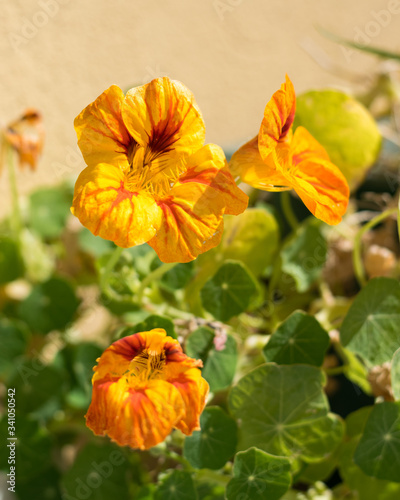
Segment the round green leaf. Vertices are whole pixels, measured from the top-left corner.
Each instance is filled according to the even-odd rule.
[[[326,149],[332,162],[339,167],[345,176],[351,188],[357,187],[363,179],[368,169],[377,159],[381,145],[381,136],[374,119],[368,110],[359,102],[341,91],[333,90],[323,90],[321,91],[311,91],[297,96],[296,103],[295,128],[300,125],[305,127]]]
[[[26,327],[21,323],[17,321],[12,321],[5,318],[0,318],[0,343],[1,347],[0,352],[0,376],[5,378],[12,372],[19,357],[20,357],[25,353],[30,335],[30,334]]]
[[[393,393],[396,400],[400,400],[400,347],[395,353],[392,360],[391,369],[391,380]]]
[[[346,433],[350,440],[342,444],[340,448],[339,461],[339,471],[341,476],[350,489],[357,492],[359,498],[365,500],[398,500],[400,493],[400,484],[382,480],[366,475],[354,461],[353,457],[368,419],[373,407],[369,406],[356,411],[350,414],[346,419]]]
[[[157,328],[161,328],[165,330],[168,335],[175,339],[177,338],[174,328],[173,322],[168,318],[163,317],[158,315],[150,315],[143,321],[133,326],[128,327],[124,329],[121,333],[119,337],[120,338],[137,333],[148,331]]]
[[[360,291],[350,308],[343,322],[340,334],[343,345],[353,352],[358,354],[367,362],[372,365],[379,365],[391,360],[394,353],[400,344],[400,284],[397,280],[388,278],[376,278],[369,281],[367,285]]]
[[[17,243],[12,239],[4,237],[0,237],[0,285],[6,283],[10,282],[19,278],[24,274],[24,267]]]
[[[237,442],[237,429],[236,422],[230,417],[219,407],[207,407],[201,415],[200,420],[201,431],[194,431],[192,435],[185,438],[184,449],[184,455],[193,467],[198,468],[221,469],[234,454]]]
[[[291,483],[290,464],[288,459],[271,455],[254,447],[244,452],[241,452],[236,455],[233,469],[233,477],[227,486],[226,491],[227,500],[278,500],[289,488]]]
[[[348,487],[353,491],[357,492],[357,498],[361,500],[398,500],[400,497],[400,484],[379,479],[366,475],[354,461],[354,454],[361,436],[357,436],[342,445],[340,450],[339,471],[341,477]]]
[[[328,413],[329,407],[323,388],[325,377],[318,368],[306,365],[277,365],[270,363],[257,368],[242,378],[231,390],[229,397],[229,406],[232,413],[241,422],[239,444],[239,449],[245,449],[254,446],[273,454],[299,458],[305,461],[317,461],[336,448],[343,436],[343,423],[337,416]]]
[[[67,499],[71,498],[75,499],[88,498],[91,500],[108,500],[112,498],[130,499],[127,472],[133,466],[129,466],[126,456],[120,448],[112,444],[101,445],[91,444],[87,444],[79,453],[73,465],[64,475],[62,479],[63,498]]]
[[[185,350],[187,355],[193,358],[198,358],[202,359],[204,365],[205,361],[206,362],[209,351],[213,348],[213,341],[215,336],[214,332],[211,328],[205,327],[200,327],[190,334],[187,338],[185,345]]]
[[[202,371],[202,375],[209,383],[211,391],[215,392],[226,388],[230,386],[233,380],[236,370],[238,356],[237,349],[237,345],[235,340],[231,335],[227,334],[226,340],[223,346],[222,346],[217,349],[214,344],[212,348],[209,352]]]
[[[244,263],[251,272],[256,276],[260,275],[264,270],[268,266],[272,263],[278,249],[280,235],[278,223],[272,214],[260,208],[250,208],[238,216],[224,216],[224,232],[221,244],[217,247],[217,251],[223,255],[223,259],[229,259],[238,260]]]
[[[178,264],[164,274],[161,279],[161,284],[167,289],[173,291],[184,288],[190,280],[194,274],[194,263],[192,260],[191,262]]]
[[[258,291],[257,283],[254,278],[242,263],[233,261],[227,261],[221,266],[213,277],[204,286],[201,291],[201,298],[203,307],[217,319],[221,321],[227,321],[231,318],[245,311],[250,305],[253,298]]]
[[[313,219],[308,219],[305,223],[298,228],[295,233],[286,240],[282,248],[281,254],[282,262],[282,271],[294,278],[298,292],[305,292],[317,280],[326,261],[327,249],[327,243],[319,227],[320,224]]]
[[[288,364],[303,363],[317,366],[321,366],[323,362],[325,354],[330,342],[329,336],[314,317],[300,311],[296,311],[283,322],[273,334],[263,350],[264,357],[268,361],[273,361],[279,364]]]
[[[70,213],[70,207],[71,201],[68,194],[65,189],[59,188],[45,188],[37,191],[30,196],[30,225],[34,231],[44,238],[56,238],[60,236],[65,226],[66,220]]]
[[[400,402],[384,402],[374,406],[368,419],[362,436],[354,455],[354,461],[362,470],[366,475],[394,482],[400,482]]]
[[[186,353],[191,357],[196,358],[200,358],[203,362],[202,376],[206,379],[210,386],[210,390],[213,392],[224,389],[230,386],[234,377],[236,369],[238,356],[236,341],[229,333],[221,344],[216,346],[214,342],[216,336],[212,330],[206,327],[201,327],[193,332],[187,339],[186,344]]]
[[[346,436],[351,437],[355,437],[362,434],[371,411],[372,411],[372,406],[365,406],[351,413],[347,416],[345,421],[346,427]]]
[[[30,327],[33,330],[40,333],[47,333],[53,330],[62,330],[72,321],[78,306],[79,302],[72,287],[66,280],[59,278],[51,278],[51,279],[34,287],[28,297],[20,303],[18,310],[19,315]]]
[[[163,479],[157,489],[155,495],[155,500],[197,500],[197,492],[196,492],[193,480],[190,474],[185,471],[175,470],[165,477]]]

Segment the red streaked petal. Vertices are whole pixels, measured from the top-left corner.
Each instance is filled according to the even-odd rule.
[[[74,125],[77,134],[79,147],[87,164],[94,165],[101,163],[107,163],[124,168],[128,166],[127,154],[133,143],[135,142],[129,133],[122,119],[121,110],[125,97],[121,89],[115,85],[112,85],[99,96],[94,102],[89,105],[75,118]]]
[[[163,214],[162,222],[155,237],[148,241],[163,262],[189,262],[208,249],[208,240],[214,238],[213,243],[218,244],[222,236],[221,226],[222,216],[224,212],[224,205],[222,200],[217,198],[209,199],[210,194],[214,194],[212,188],[198,183],[189,183],[185,185],[177,185],[171,189],[169,196],[158,202]]]
[[[185,413],[185,406],[179,390],[171,384],[162,380],[151,380],[144,384],[137,385],[133,383],[129,385],[123,376],[118,382],[102,384],[96,383],[93,389],[93,398],[86,417],[86,424],[96,435],[107,435],[120,446],[129,446],[133,448],[148,449],[162,442],[169,434]]]
[[[78,177],[75,187],[72,212],[80,221],[87,228],[94,234],[115,242],[118,246],[126,248],[141,244],[148,241],[154,236],[161,221],[161,211],[152,196],[144,192],[134,193],[125,187],[125,176],[120,168],[106,164],[86,167]]]
[[[329,224],[334,225],[339,223],[347,208],[349,197],[349,187],[344,176],[338,168],[329,161],[329,156],[323,147],[313,137],[307,130],[299,126],[296,130],[290,145],[291,181],[294,188],[304,203],[314,216]]]
[[[335,165],[328,161],[316,158],[303,161],[299,164],[293,178],[293,187],[309,210],[316,217],[331,225],[335,225],[340,222],[347,209],[349,197],[349,188],[346,180],[340,170]]]
[[[209,192],[210,200],[212,194],[216,197],[222,198],[225,206],[225,214],[237,215],[243,212],[247,208],[248,202],[248,197],[242,190],[238,188],[229,170],[223,150],[218,146],[214,144],[208,144],[191,156],[186,163],[187,172],[179,178],[179,183],[182,184],[193,182],[202,184],[213,188],[214,192]]]
[[[286,74],[286,81],[281,85],[281,89],[274,93],[271,99],[266,106],[264,113],[264,117],[261,125],[258,137],[259,141],[259,150],[262,158],[266,159],[275,148],[278,143],[290,139],[292,126],[294,118],[295,112],[296,101],[294,88],[292,82]]]
[[[131,89],[127,93],[122,113],[123,119],[130,133],[139,144],[146,148],[145,158],[147,163],[151,162],[155,169],[160,162],[165,169],[165,163],[174,160],[179,160],[188,156],[203,145],[205,137],[205,128],[201,113],[195,101],[193,94],[180,82],[171,80],[167,77],[155,79],[145,85]]]
[[[190,435],[194,430],[198,430],[200,427],[199,421],[200,415],[204,408],[209,390],[209,386],[205,379],[201,376],[201,371],[197,368],[189,368],[177,363],[168,363],[165,368],[164,372],[164,376],[167,381],[177,388],[184,402],[185,411],[181,419],[174,425],[186,435]]]

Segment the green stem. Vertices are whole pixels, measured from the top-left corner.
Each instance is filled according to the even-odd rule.
[[[328,368],[324,370],[326,375],[329,376],[333,376],[338,375],[344,373],[347,367],[346,365],[343,365],[335,367],[331,368]]]
[[[143,296],[146,287],[148,286],[154,281],[162,277],[164,274],[177,265],[177,263],[164,263],[149,274],[147,275],[141,283],[140,287],[137,293],[137,303],[141,304]]]
[[[353,263],[355,275],[358,281],[361,286],[366,286],[367,281],[362,262],[362,238],[365,233],[387,218],[396,213],[397,213],[398,209],[396,208],[392,208],[386,210],[375,217],[359,229],[356,235],[354,240],[353,255]]]
[[[15,154],[13,149],[3,141],[3,147],[6,147],[7,151],[7,161],[9,177],[10,188],[11,192],[12,214],[11,218],[12,226],[18,245],[20,242],[21,231],[22,229],[21,214],[19,206],[18,194],[16,177],[15,168],[14,156]]]
[[[290,199],[290,196],[289,191],[283,191],[281,194],[281,206],[286,219],[292,229],[295,230],[298,228],[298,221],[293,211]]]
[[[117,246],[116,248],[111,255],[105,267],[103,272],[100,277],[100,288],[103,292],[104,291],[108,283],[111,274],[114,268],[121,256],[124,250],[124,248],[120,247]]]
[[[162,452],[162,455],[166,458],[172,459],[173,460],[183,465],[186,470],[193,470],[193,469],[187,460],[181,455],[180,455],[174,451],[166,449]]]

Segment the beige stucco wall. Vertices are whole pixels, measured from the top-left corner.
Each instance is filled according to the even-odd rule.
[[[4,124],[15,118],[27,107],[36,107],[43,113],[47,132],[44,154],[37,173],[27,171],[18,174],[20,190],[26,193],[38,185],[56,183],[64,175],[77,176],[83,165],[77,153],[73,122],[75,115],[113,82],[124,89],[147,82],[155,76],[166,75],[184,82],[194,93],[204,116],[207,128],[207,140],[225,146],[237,145],[257,132],[266,102],[283,81],[286,72],[290,75],[298,92],[314,87],[331,85],[349,87],[348,81],[321,68],[309,54],[310,50],[324,60],[340,66],[344,71],[362,74],[373,71],[377,65],[374,58],[343,48],[323,38],[314,28],[319,25],[348,38],[363,37],[366,43],[399,50],[400,0],[392,0],[80,0],[0,0],[2,13],[0,47],[0,122]],[[0,181],[0,210],[4,211],[10,204],[6,177],[3,172]]]

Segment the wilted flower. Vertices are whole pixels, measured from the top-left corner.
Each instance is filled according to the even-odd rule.
[[[239,214],[246,209],[248,198],[236,185],[230,173],[222,149],[212,144],[204,146],[205,128],[201,114],[192,94],[183,84],[164,77],[128,91],[126,95],[116,86],[112,86],[104,92],[75,119],[78,143],[88,167],[81,173],[76,183],[72,211],[87,228],[94,234],[113,241],[120,247],[132,247],[146,242],[153,247],[163,262],[188,262],[219,243],[222,235],[224,214]]]
[[[17,153],[19,158],[20,168],[27,164],[34,171],[37,165],[38,160],[43,148],[44,136],[45,134],[41,115],[36,109],[28,109],[19,119],[9,125],[4,132],[4,137],[7,143],[13,147]]]
[[[339,168],[332,164],[326,151],[311,135],[304,127],[298,126],[293,135],[292,129],[295,113],[296,98],[292,82],[286,76],[286,81],[267,104],[258,136],[251,140],[239,149],[232,157],[230,164],[231,171],[234,176],[239,176],[242,181],[256,188],[268,191],[281,191],[294,189],[307,207],[316,217],[330,224],[338,224],[347,208],[349,196],[349,188],[346,180]]]
[[[127,445],[133,448],[148,449],[163,441],[174,428],[180,429],[185,434],[190,435],[194,430],[199,429],[199,417],[204,407],[209,388],[208,383],[202,378],[200,369],[202,362],[188,357],[183,353],[178,341],[167,335],[163,329],[154,329],[150,331],[139,333],[120,339],[107,348],[98,360],[98,365],[94,368],[92,401],[86,416],[86,425],[97,435],[107,435],[119,445]]]

